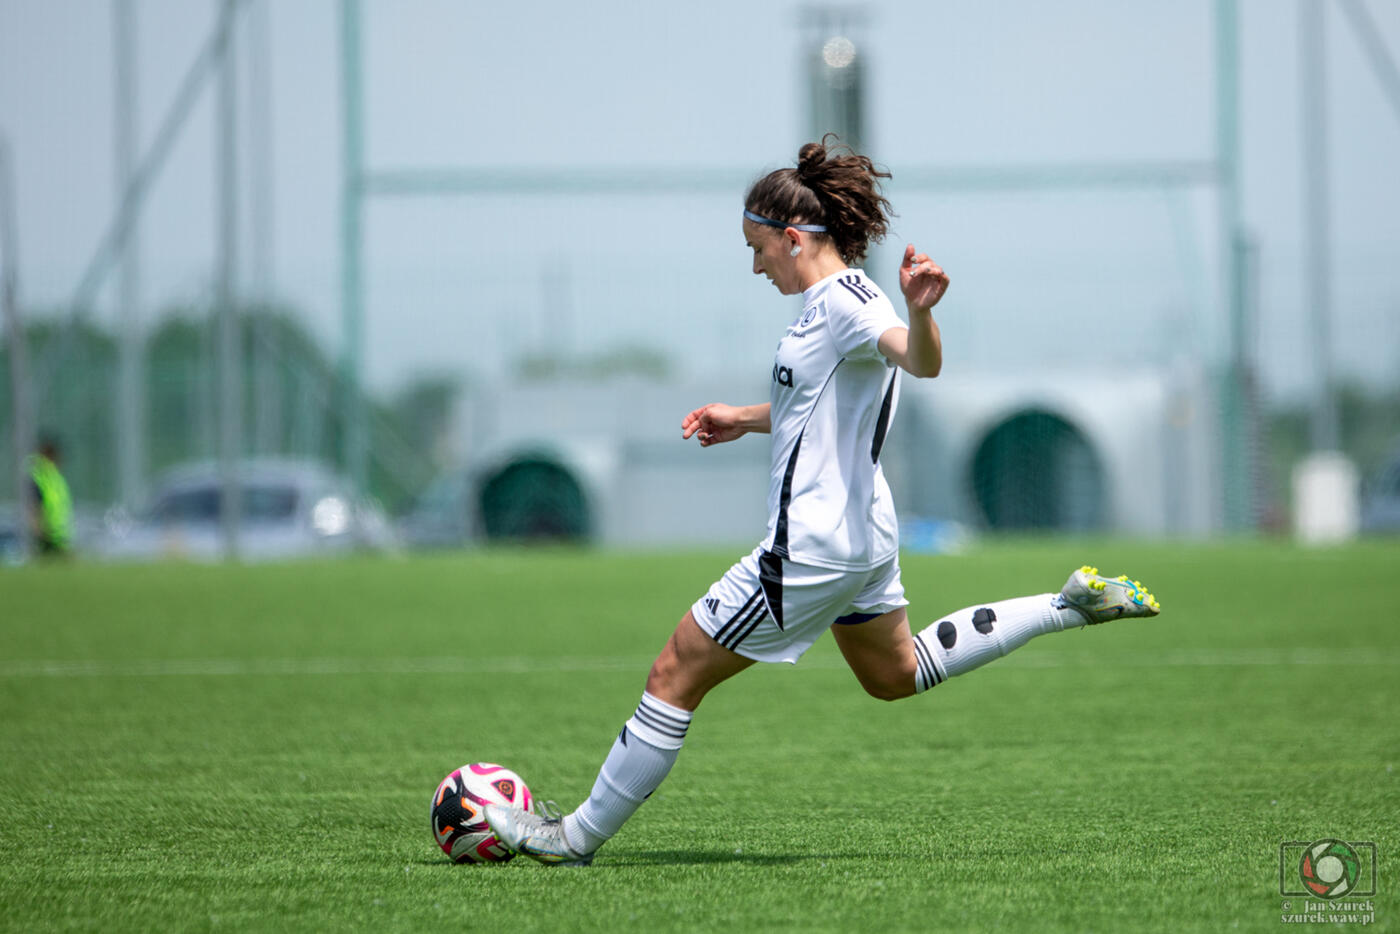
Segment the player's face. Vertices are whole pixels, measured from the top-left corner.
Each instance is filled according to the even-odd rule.
[[[742,225],[745,241],[753,252],[753,274],[766,276],[783,295],[792,295],[801,292],[797,278],[795,261],[789,254],[790,247],[782,232],[776,228],[757,224],[744,218]]]

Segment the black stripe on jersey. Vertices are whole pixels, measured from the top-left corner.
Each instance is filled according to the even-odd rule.
[[[762,588],[756,590],[731,618],[716,632],[713,638],[722,644],[725,638],[736,624],[741,625],[740,618],[750,611],[755,601],[761,599]]]
[[[868,302],[868,298],[843,279],[837,279],[838,283],[859,299],[859,301],[863,304]]]
[[[775,527],[772,553],[785,558],[788,553],[788,511],[791,499],[791,493],[794,474],[806,426],[804,425],[803,432],[797,437],[786,466],[780,490],[779,511]]]
[[[734,651],[768,616],[766,608],[750,624],[739,633],[736,636],[727,647]]]
[[[774,551],[764,551],[759,558],[760,582],[769,610],[772,614],[775,622],[780,630],[784,629],[783,605],[782,557]]]
[[[786,466],[780,490],[779,510],[775,525],[772,552],[782,558],[788,557],[788,511],[790,506],[792,486],[797,460],[806,428],[839,367],[845,362],[845,357],[836,362],[819,389],[795,442]],[[775,611],[775,618],[781,627],[781,611],[780,606]],[[770,608],[775,607],[770,599]]]
[[[871,450],[872,463],[877,463],[887,434],[892,408],[894,391],[899,372],[898,367],[893,367],[893,372],[878,415]]]
[[[840,278],[836,280],[863,304],[876,297],[876,293],[871,290],[862,283],[858,275],[852,274]]]

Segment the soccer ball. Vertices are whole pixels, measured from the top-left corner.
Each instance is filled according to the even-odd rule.
[[[529,810],[532,803],[531,792],[519,775],[507,768],[491,763],[472,763],[455,770],[440,783],[431,801],[431,819],[434,838],[440,848],[457,863],[506,862],[514,856],[492,832],[484,817],[484,805],[501,804]]]

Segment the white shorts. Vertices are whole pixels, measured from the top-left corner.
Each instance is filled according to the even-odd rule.
[[[870,570],[850,571],[796,564],[758,548],[730,568],[690,610],[697,623],[716,643],[755,661],[795,663],[832,624],[859,624],[906,605],[897,556]]]

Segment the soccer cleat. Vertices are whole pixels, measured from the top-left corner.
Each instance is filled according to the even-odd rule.
[[[1114,578],[1099,577],[1098,569],[1086,565],[1072,573],[1059,595],[1061,605],[1078,611],[1090,625],[1128,617],[1157,616],[1161,609],[1159,602],[1140,582],[1130,579],[1125,575]]]
[[[548,865],[585,866],[593,861],[594,853],[582,854],[571,848],[564,835],[561,810],[552,802],[541,802],[538,806],[541,813],[537,814],[518,808],[503,805],[489,804],[484,808],[484,816],[493,833],[511,851]]]

